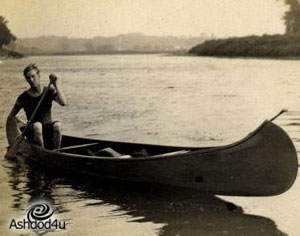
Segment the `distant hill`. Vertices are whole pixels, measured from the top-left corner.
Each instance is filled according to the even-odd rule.
[[[235,57],[300,57],[300,35],[264,35],[262,36],[250,36],[246,37],[222,39],[208,40],[195,46],[189,50],[189,53],[200,56],[212,56]]]
[[[198,37],[184,37],[164,36],[166,37],[158,36],[149,36],[138,33],[133,33],[129,34],[125,34],[111,37],[96,37],[88,39],[82,38],[74,38],[51,36],[46,36],[34,38],[21,38],[16,40],[13,44],[9,45],[8,49],[20,52],[26,55],[53,54],[98,54],[121,53],[146,53],[188,51],[191,47],[208,39],[205,35]]]

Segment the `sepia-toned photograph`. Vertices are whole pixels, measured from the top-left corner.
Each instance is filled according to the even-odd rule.
[[[68,0],[1,0],[0,7],[0,235],[33,236],[39,235],[110,236],[300,236],[300,183],[297,177],[300,148],[300,0]]]

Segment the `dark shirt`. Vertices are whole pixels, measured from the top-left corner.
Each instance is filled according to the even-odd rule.
[[[52,122],[51,107],[52,109],[52,102],[55,98],[56,94],[56,91],[52,88],[50,88],[47,92],[37,112],[32,121],[33,122],[40,122],[43,124],[47,124]],[[43,94],[46,92],[46,87],[44,87],[42,94],[36,97],[31,96],[27,91],[24,91],[17,99],[17,105],[21,106],[24,110],[26,114],[27,120],[29,120]]]

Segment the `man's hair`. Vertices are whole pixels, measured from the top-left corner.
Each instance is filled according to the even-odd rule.
[[[27,74],[27,73],[32,70],[36,70],[38,75],[40,72],[39,68],[34,64],[30,64],[23,70],[23,74],[25,78]]]

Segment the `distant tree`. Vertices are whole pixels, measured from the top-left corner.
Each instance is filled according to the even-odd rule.
[[[5,45],[9,44],[11,41],[15,41],[16,39],[16,38],[10,31],[7,26],[8,20],[7,22],[3,16],[0,16],[0,49]]]
[[[288,11],[285,14],[283,18],[285,22],[286,28],[286,34],[293,35],[300,35],[300,1],[298,0],[284,0],[285,4],[287,4],[289,7]]]

